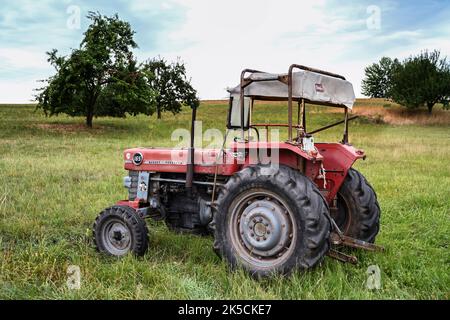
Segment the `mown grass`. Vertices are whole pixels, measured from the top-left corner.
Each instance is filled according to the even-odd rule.
[[[366,150],[368,159],[355,164],[376,189],[382,210],[381,231],[376,241],[387,249],[384,253],[355,252],[361,262],[356,266],[348,265],[326,258],[321,266],[309,272],[260,281],[256,281],[241,272],[230,273],[212,251],[212,239],[170,233],[163,224],[149,221],[151,245],[146,257],[117,259],[101,256],[94,250],[91,238],[91,225],[98,212],[127,195],[122,186],[123,168],[122,149],[135,146],[172,146],[171,133],[175,128],[189,128],[189,109],[176,116],[165,114],[162,120],[142,116],[124,119],[96,118],[94,130],[83,129],[83,118],[56,117],[47,118],[30,106],[0,106],[0,298],[33,299],[253,299],[261,298],[276,299],[450,299],[450,124],[391,126],[363,118],[352,122],[350,138],[353,144]],[[227,106],[221,101],[204,103],[199,110],[199,120],[203,120],[203,128],[224,128]],[[282,105],[258,105],[258,121],[280,122],[285,120],[286,110]],[[378,264],[382,273],[382,290],[369,291],[365,286],[367,266]],[[311,128],[340,119],[341,115],[314,108],[308,118]],[[66,283],[68,265],[77,265],[81,267],[82,281],[81,290],[68,290]],[[319,141],[336,141],[341,138],[341,127],[316,136]]]

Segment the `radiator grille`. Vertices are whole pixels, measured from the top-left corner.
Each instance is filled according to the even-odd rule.
[[[131,187],[128,189],[129,193],[129,199],[130,201],[134,201],[136,199],[137,195],[138,180],[139,176],[139,172],[137,171],[129,171],[129,176],[131,180]]]

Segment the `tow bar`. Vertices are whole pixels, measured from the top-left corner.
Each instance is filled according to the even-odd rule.
[[[344,235],[337,225],[333,219],[331,219],[332,223],[334,227],[335,231],[331,233],[330,238],[332,245],[336,247],[339,246],[344,246],[353,248],[362,249],[374,252],[377,251],[379,252],[384,251],[384,247],[375,244],[360,240]],[[342,262],[347,262],[353,264],[357,264],[358,260],[354,255],[349,255],[338,251],[334,248],[331,248],[327,255],[333,258]]]

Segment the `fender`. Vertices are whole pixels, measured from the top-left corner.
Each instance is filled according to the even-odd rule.
[[[325,177],[316,177],[315,182],[330,205],[332,202],[339,190],[346,177],[349,170],[357,159],[365,159],[366,156],[364,151],[347,144],[337,143],[316,143],[316,148],[318,149],[319,153],[323,155],[323,168],[325,172]]]
[[[349,170],[357,159],[365,159],[365,154],[363,150],[357,149],[350,145],[339,143],[315,143],[316,151],[306,152],[296,145],[284,142],[254,142],[256,143],[234,144],[234,150],[242,150],[243,147],[248,151],[244,167],[258,163],[266,164],[271,163],[276,163],[288,166],[301,172],[312,180],[317,185],[329,204],[331,204],[345,179]]]

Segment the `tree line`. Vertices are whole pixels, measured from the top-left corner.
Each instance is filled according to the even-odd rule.
[[[443,58],[438,50],[430,51],[426,50],[415,56],[411,56],[401,62],[397,59],[392,59],[388,57],[381,58],[379,62],[371,65],[365,68],[365,77],[362,82],[362,94],[375,98],[382,98],[389,99],[412,110],[421,107],[426,107],[431,115],[434,106],[438,103],[442,103],[445,109],[449,107],[450,95],[450,64],[445,57]]]
[[[43,81],[45,85],[37,90],[37,108],[43,110],[49,116],[65,113],[71,116],[85,116],[87,127],[92,127],[94,117],[105,116],[124,117],[128,114],[135,115],[139,114],[152,115],[156,112],[159,120],[163,112],[179,113],[184,104],[193,108],[199,105],[197,94],[186,75],[186,69],[184,63],[179,60],[170,63],[159,56],[139,64],[132,51],[138,47],[134,39],[135,33],[128,22],[120,20],[117,14],[110,17],[90,11],[87,17],[91,22],[78,49],[73,49],[69,55],[65,56],[58,55],[58,51],[54,49],[48,53],[48,62],[55,68],[56,74]]]

